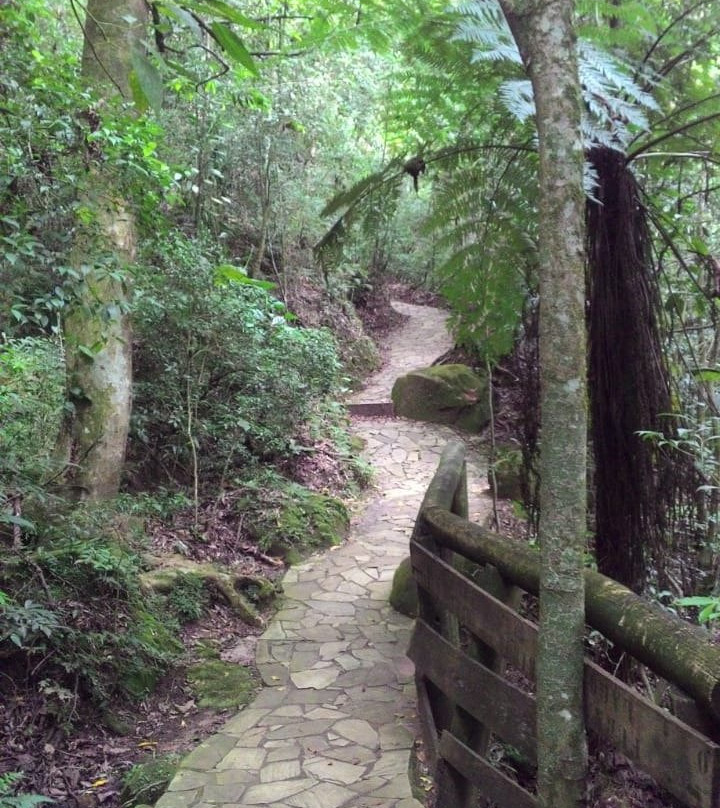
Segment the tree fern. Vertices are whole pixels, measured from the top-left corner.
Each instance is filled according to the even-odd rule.
[[[522,66],[522,60],[510,30],[498,3],[480,0],[478,2],[460,3],[455,10],[461,17],[456,29],[453,39],[481,46],[473,53],[473,61],[489,60],[494,61],[508,61]]]

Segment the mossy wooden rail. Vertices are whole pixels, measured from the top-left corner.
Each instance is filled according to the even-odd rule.
[[[535,796],[490,763],[485,756],[491,737],[514,749],[529,768],[535,765],[536,747],[534,680],[537,625],[519,616],[513,607],[520,592],[538,593],[539,578],[537,552],[525,544],[506,539],[467,520],[465,448],[455,440],[447,445],[421,507],[411,541],[411,559],[419,596],[419,611],[409,653],[415,663],[419,710],[425,744],[436,775],[439,808],[471,808],[482,797],[501,808],[531,808],[538,804]],[[710,644],[705,633],[590,569],[586,573],[586,623],[684,694],[682,718],[660,707],[588,659],[585,664],[585,720],[589,732],[613,745],[688,808],[720,808],[720,699],[720,649]],[[513,682],[528,682],[522,689]]]

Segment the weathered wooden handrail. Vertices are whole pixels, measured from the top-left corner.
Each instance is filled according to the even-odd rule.
[[[533,761],[536,747],[534,697],[505,679],[507,664],[533,681],[538,627],[519,616],[512,606],[512,591],[537,594],[539,585],[539,553],[534,549],[468,522],[464,445],[452,441],[443,452],[437,471],[426,492],[411,539],[411,558],[418,589],[419,613],[409,652],[416,665],[419,711],[430,760],[437,767],[438,803],[442,808],[475,806],[478,794],[504,808],[536,808],[536,797],[492,766],[485,756],[491,732]],[[615,644],[692,697],[703,710],[690,705],[684,721],[668,713],[589,660],[585,662],[585,715],[588,728],[612,743],[689,807],[720,808],[720,712],[720,650],[709,642],[706,633],[640,597],[614,581],[589,569],[586,574],[586,621]]]
[[[621,648],[712,710],[715,716],[720,718],[720,648],[711,644],[706,633],[637,595],[622,585],[592,570],[585,570],[587,623]],[[510,541],[478,525],[470,523],[437,506],[431,506],[421,511],[423,520],[438,543],[480,564],[492,564],[505,579],[536,595],[539,587],[539,554],[531,547]]]

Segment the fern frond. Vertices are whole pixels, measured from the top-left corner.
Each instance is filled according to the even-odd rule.
[[[400,159],[395,159],[378,171],[363,178],[349,189],[341,192],[331,199],[321,212],[321,217],[327,217],[332,215],[343,208],[350,208],[361,200],[365,196],[379,187],[391,176],[397,173],[401,163]]]
[[[473,2],[460,3],[456,10],[462,16],[451,39],[481,46],[473,50],[472,61],[505,61],[522,66],[522,60],[514,39],[499,4],[494,0],[477,0]]]
[[[532,86],[530,80],[511,80],[503,82],[499,89],[499,95],[504,104],[507,109],[516,119],[522,123],[532,118],[535,114],[535,107],[534,96]]]

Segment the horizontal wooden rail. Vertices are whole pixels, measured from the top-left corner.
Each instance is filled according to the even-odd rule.
[[[720,719],[720,649],[710,643],[706,632],[687,623],[659,606],[640,597],[622,585],[592,570],[585,570],[586,622],[628,653],[669,681],[674,683],[711,710]],[[537,551],[523,544],[508,540],[478,525],[470,523],[437,506],[432,506],[421,511],[421,516],[426,526],[439,545],[450,549],[477,563],[494,565],[506,580],[536,595],[539,587],[539,561]]]
[[[538,627],[511,608],[513,586],[536,595],[539,587],[539,558],[536,550],[468,522],[464,445],[456,441],[448,444],[425,496],[411,540],[412,567],[418,588],[419,613],[408,655],[415,661],[419,714],[430,762],[435,766],[439,807],[470,808],[488,800],[500,808],[537,808],[537,797],[491,764],[486,755],[491,737],[513,747],[530,768],[536,759],[535,700],[533,696]],[[588,569],[586,576],[586,622],[664,679],[688,693],[705,712],[690,725],[651,702],[588,659],[584,665],[585,720],[589,731],[611,743],[689,808],[720,808],[720,691],[720,650],[709,642],[707,634],[602,575]]]
[[[611,743],[657,780],[660,785],[690,805],[706,808],[715,808],[716,782],[711,773],[720,774],[720,746],[625,685],[591,661],[585,660],[585,713],[588,728]],[[491,727],[496,734],[532,761],[535,757],[534,699],[524,693],[516,697],[516,688],[506,682],[504,688],[489,671],[477,674],[477,663],[466,659],[423,622],[418,623],[408,652],[420,671],[472,715]],[[496,649],[508,663],[533,681],[538,628],[414,541],[411,545],[412,562],[417,582],[439,605],[453,612],[468,631]],[[473,695],[478,688],[482,691],[480,696]]]

